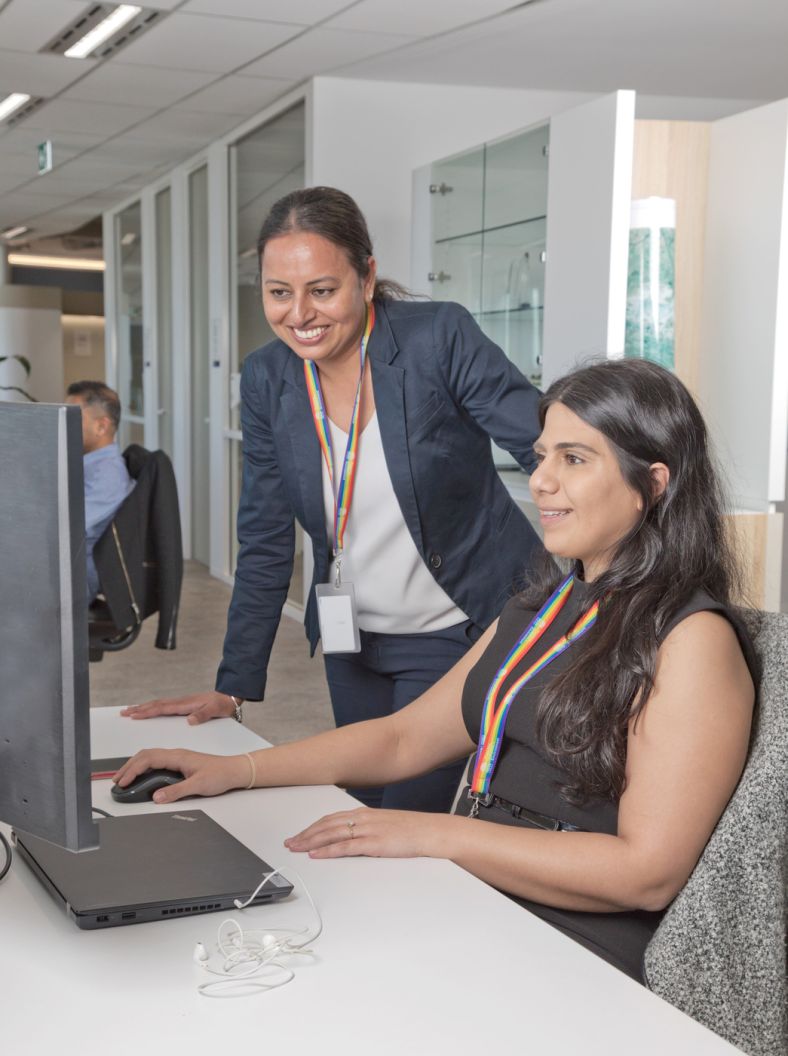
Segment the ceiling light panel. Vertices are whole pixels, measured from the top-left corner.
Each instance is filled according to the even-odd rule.
[[[141,7],[135,5],[121,4],[77,41],[65,50],[64,55],[69,58],[85,58],[95,51],[117,34],[141,13]]]
[[[8,254],[8,262],[11,266],[24,267],[53,268],[71,270],[104,271],[105,265],[103,260],[98,260],[26,254],[13,254]]]
[[[39,97],[32,97],[24,93],[14,93],[0,101],[0,124],[7,126],[14,126],[27,117],[41,105],[44,100]]]
[[[61,55],[72,58],[105,59],[139,38],[144,33],[166,16],[166,12],[148,9],[136,5],[99,3],[92,5],[40,50],[44,53]]]
[[[31,97],[27,94],[23,93],[12,93],[0,101],[0,121],[3,121],[30,101]]]
[[[31,229],[25,225],[19,225],[0,231],[0,238],[6,241],[10,241],[30,232]]]

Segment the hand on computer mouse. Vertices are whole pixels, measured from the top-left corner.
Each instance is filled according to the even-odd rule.
[[[128,784],[122,787],[117,784],[112,784],[111,795],[116,801],[124,803],[134,803],[152,800],[155,792],[164,787],[184,781],[184,774],[179,771],[160,769],[151,769],[141,774]]]
[[[169,803],[193,795],[210,796],[217,795],[229,790],[248,787],[250,776],[250,760],[245,756],[217,756],[180,749],[147,749],[136,754],[118,771],[113,795],[122,801],[125,790],[140,779],[144,780],[151,772],[176,773],[175,782],[156,779],[157,786],[150,795],[136,797],[125,801],[138,802],[143,798],[152,798],[155,803]]]

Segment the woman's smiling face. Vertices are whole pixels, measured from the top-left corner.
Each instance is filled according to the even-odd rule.
[[[338,363],[357,354],[365,322],[367,304],[372,298],[375,279],[375,260],[370,258],[368,275],[364,280],[356,272],[344,250],[330,241],[316,234],[297,231],[273,238],[266,243],[261,262],[263,308],[267,319],[275,334],[301,358],[313,360],[319,365]]]
[[[534,445],[539,465],[530,477],[530,489],[539,511],[545,547],[553,555],[582,561],[585,579],[590,582],[606,569],[617,545],[640,521],[643,510],[642,497],[625,480],[612,446],[602,433],[591,426],[561,403],[554,403],[548,408],[542,433]]]

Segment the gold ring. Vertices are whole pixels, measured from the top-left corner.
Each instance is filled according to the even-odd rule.
[[[348,820],[346,823],[350,831],[350,838],[353,839],[355,835],[354,831],[355,821],[353,820]]]

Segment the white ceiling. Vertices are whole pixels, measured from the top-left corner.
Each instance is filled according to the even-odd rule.
[[[21,90],[46,101],[13,128],[0,124],[0,228],[25,222],[41,236],[74,229],[227,132],[311,75],[329,73],[376,79],[603,92],[625,86],[650,95],[757,101],[788,97],[788,2],[784,0],[535,0],[525,4],[506,0],[194,0],[153,0],[145,6],[168,12],[148,32],[107,60],[72,60],[38,52],[53,36],[90,5],[84,0],[0,0],[0,98]],[[36,175],[36,145],[47,138],[53,141],[55,168],[43,177]]]

